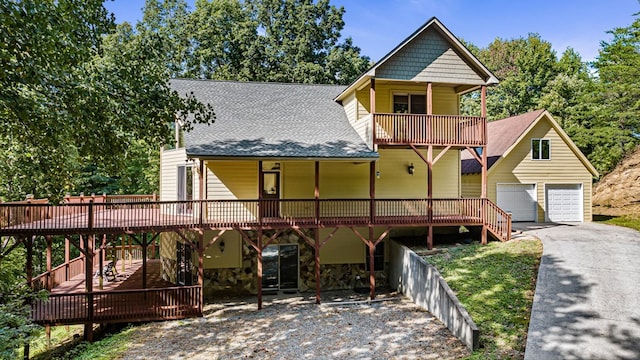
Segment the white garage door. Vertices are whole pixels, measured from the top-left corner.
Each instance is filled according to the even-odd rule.
[[[569,221],[582,221],[582,209],[583,205],[582,192],[582,184],[559,184],[553,185],[547,184],[546,186],[547,212],[547,220],[552,222]]]
[[[536,221],[537,215],[535,184],[497,184],[497,205],[503,210],[512,214],[512,221]]]

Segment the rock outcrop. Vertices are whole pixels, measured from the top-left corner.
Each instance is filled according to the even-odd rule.
[[[593,214],[617,216],[624,215],[629,216],[640,217],[640,146],[634,152],[630,154],[611,172],[605,176],[598,182],[594,188],[593,201]]]

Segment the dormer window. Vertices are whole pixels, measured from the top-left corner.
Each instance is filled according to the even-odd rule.
[[[532,160],[550,160],[550,139],[532,139],[531,145],[532,147]]]
[[[393,113],[403,113],[422,114],[426,114],[426,94],[393,94]]]

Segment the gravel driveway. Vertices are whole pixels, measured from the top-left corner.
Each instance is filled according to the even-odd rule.
[[[297,296],[284,299],[266,295],[264,309],[258,312],[255,297],[240,301],[212,304],[205,306],[203,318],[146,324],[137,329],[132,341],[133,345],[122,358],[127,359],[457,359],[469,354],[467,348],[438,320],[403,297],[390,297],[383,301],[370,303],[352,303],[315,305],[309,297]],[[334,293],[332,300],[337,300]]]

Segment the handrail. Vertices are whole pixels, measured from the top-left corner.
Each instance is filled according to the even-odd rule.
[[[484,146],[486,142],[486,117],[446,115],[407,114],[385,113],[373,113],[374,133],[374,143],[381,145],[405,145],[410,144],[450,146]]]
[[[485,208],[484,214],[486,227],[503,241],[509,241],[511,237],[512,226],[511,215],[500,208],[490,200],[485,198],[483,200],[483,204]]]
[[[57,205],[45,204],[0,204],[0,234],[46,233],[72,231],[95,231],[100,232],[160,230],[164,228],[204,228],[254,227],[260,224],[268,226],[309,226],[326,225],[349,226],[361,225],[428,224],[483,224],[488,222],[494,231],[504,232],[499,223],[509,216],[492,203],[483,204],[484,199],[429,199],[425,198],[409,199],[343,199],[295,199],[163,201],[128,203],[81,203]],[[47,214],[35,221],[27,221],[26,213]],[[483,209],[487,216],[491,219],[483,219]]]

